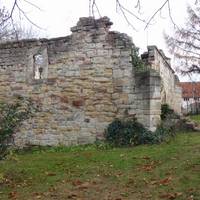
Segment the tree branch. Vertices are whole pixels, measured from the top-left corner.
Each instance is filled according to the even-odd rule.
[[[127,14],[131,15],[132,16],[141,22],[145,23],[146,25],[146,21],[138,16],[138,15],[133,13],[133,12],[122,5],[120,0],[115,0],[116,4],[116,12],[118,7],[119,8],[122,14],[128,25],[130,25],[135,31],[136,29],[133,25],[128,18]],[[95,7],[97,9],[99,16],[101,16],[100,12],[98,8],[98,6],[96,2],[96,0],[89,0],[89,15],[94,17],[95,16],[94,11]],[[135,7],[136,8],[140,9],[138,10],[139,12],[141,7],[140,4],[140,0],[137,0],[137,3]]]
[[[187,69],[189,70],[183,70],[182,69],[181,74],[184,75],[195,73],[200,73],[200,67],[196,65],[192,65],[192,66]]]
[[[119,1],[120,0],[116,0],[116,2],[122,13],[128,25],[130,25],[135,31],[136,29],[129,21],[126,15],[126,13],[125,13],[123,8]]]
[[[34,7],[39,10],[42,11],[42,9],[35,4],[34,4],[31,2],[27,0],[22,0],[25,2],[28,4],[29,4],[33,7]]]
[[[19,11],[19,12],[23,13],[22,14],[25,18],[25,20],[26,18],[28,22],[29,22],[36,27],[40,29],[41,29],[43,28],[39,26],[32,21],[27,15],[24,11],[23,8],[22,10],[17,1],[18,0],[15,0],[15,6]]]
[[[146,25],[144,29],[145,29],[149,26],[151,22],[155,17],[158,13],[159,12],[161,11],[168,2],[170,0],[166,0],[161,6],[161,7],[157,9],[147,22]]]
[[[175,22],[174,22],[171,11],[170,1],[168,0],[167,4],[168,2],[168,11],[170,19],[176,29],[177,28],[179,31],[179,28]]]
[[[17,2],[17,0],[15,0],[12,7],[9,15],[4,19],[2,21],[0,24],[1,27],[6,21],[7,21],[12,18],[14,12]]]

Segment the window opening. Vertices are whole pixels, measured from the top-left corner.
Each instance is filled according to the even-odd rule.
[[[44,65],[44,59],[43,55],[39,54],[37,54],[33,56],[34,66],[34,73],[33,71],[34,75],[34,79],[41,79],[45,77],[43,77]]]
[[[189,101],[189,98],[184,98],[184,101]]]

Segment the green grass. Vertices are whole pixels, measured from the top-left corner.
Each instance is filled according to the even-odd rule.
[[[16,199],[23,200],[42,199],[46,200],[53,199],[75,199],[96,200],[110,199],[114,200],[125,199],[135,200],[180,199],[185,200],[187,199],[200,200],[200,133],[188,133],[186,134],[180,134],[171,140],[168,144],[154,145],[149,146],[145,145],[132,148],[102,148],[98,148],[94,145],[67,148],[65,147],[38,149],[32,150],[11,155],[5,160],[0,162],[0,199]]]
[[[189,118],[196,122],[199,123],[200,123],[200,115],[192,115],[188,116],[191,117]]]

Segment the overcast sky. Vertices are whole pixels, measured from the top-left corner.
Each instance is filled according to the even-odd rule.
[[[54,37],[65,36],[70,34],[70,27],[74,26],[77,22],[80,17],[84,17],[89,16],[89,6],[88,4],[89,0],[28,0],[38,6],[40,10],[34,7],[29,4],[24,2],[22,6],[25,11],[27,15],[34,23],[43,28],[44,29],[37,29],[40,33],[41,37]],[[129,15],[126,15],[132,24],[137,30],[135,30],[130,26],[127,23],[120,10],[116,11],[115,0],[96,0],[101,16],[108,16],[114,24],[111,29],[126,33],[132,37],[134,43],[140,48],[141,52],[145,51],[147,45],[155,45],[159,48],[164,49],[164,50],[168,56],[166,45],[164,41],[163,34],[164,31],[169,34],[173,31],[173,26],[168,14],[168,9],[167,7],[157,14],[151,25],[144,31],[145,24],[137,20],[133,17]],[[186,17],[186,6],[190,3],[194,3],[195,0],[172,0],[171,3],[171,13],[174,21],[179,25],[183,24]],[[140,11],[141,15],[141,18],[148,20],[151,15],[162,5],[165,0],[141,0],[141,7]],[[138,15],[138,10],[134,8],[136,4],[137,0],[121,0],[124,6]],[[6,3],[8,9],[11,4],[8,4],[8,0],[2,0],[2,3]],[[98,13],[95,12],[96,17],[99,17]],[[13,2],[15,0],[10,0],[9,3]],[[19,0],[22,2],[24,0]]]

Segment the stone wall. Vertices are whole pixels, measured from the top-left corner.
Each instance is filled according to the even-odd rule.
[[[31,119],[26,120],[15,135],[15,141],[16,145],[21,146],[29,144],[36,145],[71,145],[91,143],[98,138],[102,138],[105,129],[109,123],[118,118],[136,115],[139,121],[143,123],[149,129],[154,130],[160,120],[160,108],[161,104],[160,91],[160,80],[159,73],[148,72],[139,74],[135,72],[131,62],[131,53],[134,45],[129,37],[125,34],[109,31],[109,29],[112,24],[108,18],[104,17],[96,20],[91,17],[80,19],[76,26],[71,29],[72,33],[70,36],[52,39],[28,40],[9,42],[0,45],[0,101],[7,101],[16,95],[20,95],[31,98],[34,103],[38,106],[38,110]]]
[[[179,85],[179,81],[177,76],[176,76],[174,71],[171,66],[170,62],[170,58],[166,57],[163,51],[158,49],[156,46],[148,46],[148,51],[143,54],[142,53],[142,58],[147,64],[151,68],[155,70],[160,74],[161,80],[161,102],[162,104],[166,103],[178,113],[180,114],[181,112],[181,89]]]
[[[161,106],[161,96],[160,89],[161,79],[157,71],[146,71],[144,72],[140,72],[136,73],[135,78],[135,84],[136,82],[135,88],[135,92],[136,98],[135,102],[136,106],[135,112],[138,120],[143,124],[149,129],[154,132],[157,126],[160,122]]]
[[[115,117],[123,117],[125,112],[127,112],[133,103],[134,97],[134,75],[132,71],[132,65],[130,62],[130,54],[133,44],[131,40],[127,35],[116,32],[109,32],[109,28],[113,24],[105,17],[98,20],[91,18],[81,18],[75,27],[71,29],[72,35],[66,37],[53,39],[29,40],[0,44],[0,99],[5,101],[15,95],[21,95],[32,98],[39,106],[40,110],[32,119],[26,121],[16,135],[16,145],[34,144],[39,145],[69,145],[91,143],[102,136],[105,128]],[[39,79],[39,68],[42,67],[41,77]],[[42,58],[39,64],[35,61],[40,57]]]

